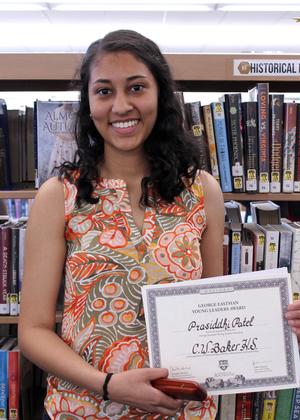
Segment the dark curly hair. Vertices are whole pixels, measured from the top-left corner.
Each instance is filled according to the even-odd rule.
[[[103,157],[104,149],[104,141],[90,117],[90,110],[88,92],[91,65],[100,54],[120,52],[129,52],[138,60],[144,63],[151,72],[158,85],[158,108],[157,119],[151,133],[144,143],[144,150],[149,162],[150,175],[142,179],[142,195],[140,201],[141,205],[150,205],[147,187],[151,186],[156,196],[169,204],[183,191],[187,184],[191,185],[194,181],[197,170],[201,168],[201,155],[197,143],[184,128],[182,111],[178,100],[175,94],[176,87],[166,60],[158,47],[154,42],[142,35],[132,30],[119,30],[108,33],[103,39],[95,41],[89,46],[81,64],[79,81],[80,87],[80,101],[76,124],[76,138],[78,150],[73,163],[67,162],[60,167],[60,177],[66,176],[68,179],[72,179],[72,172],[77,169],[80,175],[74,180],[78,189],[78,204],[83,200],[90,203],[99,201],[92,196],[95,182],[100,176],[99,163]]]

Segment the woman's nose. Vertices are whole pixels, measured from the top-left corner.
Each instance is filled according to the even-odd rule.
[[[127,95],[123,93],[117,93],[115,96],[112,107],[112,111],[117,114],[125,114],[132,110],[133,108],[132,104],[131,104],[129,99]]]

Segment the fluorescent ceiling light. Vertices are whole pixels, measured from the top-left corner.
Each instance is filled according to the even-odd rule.
[[[288,4],[284,5],[284,4],[280,5],[262,4],[241,4],[218,6],[217,9],[218,11],[229,12],[279,12],[300,11],[300,6],[298,2],[298,5],[292,5]]]
[[[198,11],[205,12],[212,11],[213,7],[206,5],[198,4],[190,2],[186,3],[172,2],[141,2],[137,3],[133,2],[128,2],[124,3],[120,2],[96,3],[91,3],[90,1],[87,3],[59,3],[51,5],[51,10],[62,11],[131,11]]]
[[[3,11],[42,11],[49,10],[47,6],[45,4],[39,3],[41,4],[35,3],[28,3],[22,2],[24,3],[0,3],[0,10]]]

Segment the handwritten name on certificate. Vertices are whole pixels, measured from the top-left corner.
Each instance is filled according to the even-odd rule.
[[[244,392],[254,392],[299,387],[299,350],[296,336],[288,325],[285,316],[288,304],[293,301],[289,274],[285,268],[277,269],[190,281],[146,286],[142,288],[148,339],[150,363],[151,367],[162,367],[169,368],[169,377],[196,380],[206,387],[210,395]]]

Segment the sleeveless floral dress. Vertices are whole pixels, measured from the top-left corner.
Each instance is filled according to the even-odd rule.
[[[196,279],[201,278],[202,264],[200,249],[200,240],[206,224],[202,186],[198,176],[194,185],[181,193],[170,206],[160,202],[154,207],[146,208],[142,233],[137,227],[134,221],[126,185],[123,180],[101,178],[95,187],[94,196],[99,198],[99,202],[95,204],[84,203],[80,208],[76,205],[77,187],[72,183],[64,178],[65,204],[65,237],[67,245],[67,251],[65,271],[65,289],[62,328],[62,339],[87,362],[103,372],[117,372],[136,368],[149,367],[148,360],[145,323],[142,304],[141,287],[148,284]],[[62,379],[49,375],[45,407],[51,419],[60,420],[78,420],[171,419],[158,414],[149,414],[135,408],[110,401],[103,401],[100,395],[80,388]],[[214,419],[216,411],[216,402],[212,397],[202,402],[189,402],[173,419]]]

